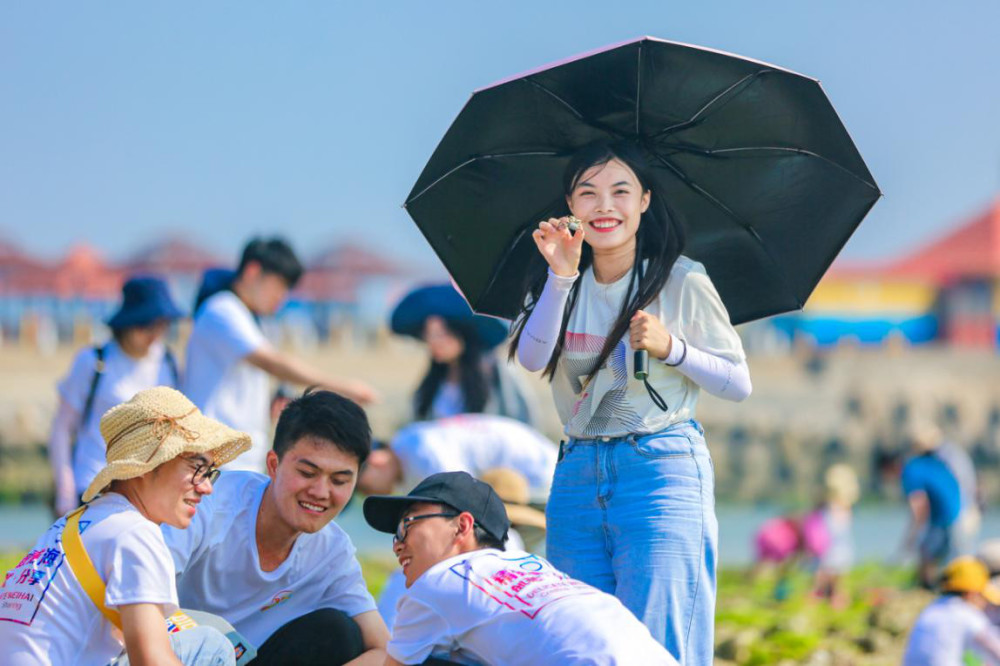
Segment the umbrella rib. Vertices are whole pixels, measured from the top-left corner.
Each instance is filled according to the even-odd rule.
[[[555,151],[528,151],[524,152],[499,154],[490,154],[473,157],[454,167],[441,176],[436,179],[421,191],[407,200],[404,204],[404,208],[409,204],[416,200],[439,183],[457,171],[472,163],[486,159],[492,159],[508,157],[543,156],[557,156],[559,153]]]
[[[747,233],[753,237],[772,264],[775,270],[784,276],[784,272],[780,264],[770,251],[754,227],[739,216],[730,208],[706,190],[693,181],[682,171],[668,160],[657,154],[656,159],[673,172],[690,188],[721,210],[744,229]],[[798,308],[802,308],[804,304],[795,293],[791,294]]]
[[[527,79],[526,82],[534,86],[554,99],[567,108],[570,112],[574,114],[579,121],[606,132],[611,135],[619,138],[623,136],[622,132],[610,125],[593,119],[589,119],[558,94],[542,84],[532,79]]]
[[[636,136],[640,136],[640,106],[641,94],[642,64],[642,55],[643,51],[641,41],[637,50],[637,66],[636,89],[635,114],[635,130]]]
[[[745,90],[753,80],[765,74],[772,73],[773,70],[759,70],[745,76],[719,93],[702,107],[688,120],[665,128],[659,131],[654,137],[658,137],[690,127],[699,121],[699,117],[722,98],[738,87],[742,86]]]
[[[757,146],[717,149],[713,150],[681,145],[675,145],[670,147],[681,152],[695,153],[708,156],[741,152],[759,151],[766,152],[771,151],[785,153],[799,154],[818,159],[844,172],[871,189],[878,190],[874,183],[869,182],[846,167],[818,153],[806,149],[777,146]]]

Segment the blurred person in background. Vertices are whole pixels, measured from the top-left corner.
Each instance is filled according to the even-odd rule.
[[[298,358],[278,350],[265,338],[257,317],[275,314],[282,305],[289,291],[297,284],[304,270],[292,249],[283,239],[256,239],[250,241],[244,249],[239,266],[230,281],[222,274],[216,276],[213,294],[203,289],[187,348],[186,367],[182,384],[185,394],[208,415],[251,434],[254,447],[232,467],[263,472],[269,444],[271,402],[270,377],[296,384],[327,388],[363,404],[371,402],[377,397],[373,389],[361,381],[335,378],[318,371]]]
[[[841,578],[848,573],[854,562],[854,542],[852,526],[853,521],[852,508],[860,497],[860,485],[854,469],[845,464],[836,464],[827,469],[824,475],[825,501],[817,510],[826,533],[826,548],[822,550],[816,562],[813,594],[818,597],[828,599],[834,608],[844,608],[848,600],[840,584]]]
[[[944,569],[940,585],[942,595],[923,610],[911,631],[903,660],[903,666],[957,666],[970,663],[1000,665],[1000,630],[991,624],[985,612],[989,606],[1000,604],[1000,589],[991,584],[987,568],[982,562],[971,556],[962,556],[950,562]]]
[[[909,441],[911,456],[904,462],[899,454],[884,455],[879,462],[880,472],[884,478],[899,478],[909,511],[909,520],[900,548],[901,557],[915,551],[918,557],[917,577],[920,584],[928,589],[932,588],[937,579],[939,567],[952,558],[956,542],[954,533],[962,510],[962,491],[958,481],[948,464],[935,454],[935,447],[929,444],[935,440],[925,436],[918,426],[911,429]]]
[[[122,304],[107,322],[112,334],[111,340],[102,345],[85,348],[76,354],[69,372],[58,385],[59,401],[49,438],[49,455],[54,477],[54,507],[56,515],[63,515],[80,505],[80,496],[106,463],[106,445],[99,428],[100,416],[112,407],[128,400],[139,391],[157,386],[178,387],[178,369],[173,356],[164,341],[171,322],[184,315],[172,300],[166,283],[158,277],[143,276],[130,278],[122,288]]]
[[[414,290],[402,299],[391,314],[390,323],[393,332],[420,340],[426,344],[430,358],[429,366],[416,391],[413,400],[413,413],[417,420],[435,419],[465,413],[487,413],[505,416],[530,424],[537,421],[529,390],[506,363],[498,359],[491,351],[507,337],[508,326],[498,319],[475,315],[460,293],[449,284],[422,287]]]
[[[975,466],[968,452],[960,445],[945,437],[940,427],[929,420],[920,418],[910,427],[910,439],[917,450],[931,452],[949,468],[959,485],[961,504],[960,513],[953,529],[953,555],[973,555],[981,526],[981,514],[979,506],[978,489]]]
[[[754,575],[758,576],[770,566],[778,566],[778,577],[773,594],[778,601],[787,598],[790,592],[790,574],[801,564],[814,572],[813,596],[828,599],[833,607],[842,607],[847,601],[839,585],[840,578],[848,572],[854,561],[854,544],[852,530],[852,506],[859,499],[860,489],[857,477],[852,468],[844,464],[830,466],[824,475],[824,497],[814,510],[804,516],[783,516],[767,520],[757,532],[754,539],[756,558]]]
[[[414,423],[398,431],[389,444],[373,450],[360,475],[358,490],[365,494],[388,494],[397,490],[408,491],[422,479],[431,474],[447,471],[465,471],[477,477],[490,468],[510,468],[523,475],[528,482],[532,502],[544,503],[547,499],[558,452],[557,447],[543,435],[529,426],[509,418],[484,414],[463,414],[458,416]]]

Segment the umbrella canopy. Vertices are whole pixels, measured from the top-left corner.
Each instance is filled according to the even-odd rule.
[[[645,37],[584,55],[515,77],[474,93],[439,144],[404,205],[475,310],[511,319],[520,311],[520,286],[537,250],[530,234],[539,220],[566,208],[561,177],[572,153],[594,140],[633,140],[651,157],[655,193],[687,229],[686,255],[704,263],[735,324],[802,307],[816,284],[881,193],[818,82],[789,70],[712,50]]]

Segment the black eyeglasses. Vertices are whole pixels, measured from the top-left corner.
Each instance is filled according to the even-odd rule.
[[[194,469],[191,479],[192,485],[196,486],[206,480],[213,485],[221,473],[221,470],[208,464],[200,463]]]
[[[405,542],[409,526],[414,522],[428,518],[437,517],[454,518],[461,514],[451,512],[440,512],[407,517],[401,519],[393,536],[393,544]]]

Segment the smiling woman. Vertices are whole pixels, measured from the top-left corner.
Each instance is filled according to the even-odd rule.
[[[5,664],[70,663],[105,664],[120,655],[124,643],[127,659],[139,663],[192,663],[199,658],[217,658],[219,664],[234,663],[234,648],[221,633],[208,627],[168,635],[164,619],[178,608],[173,562],[158,525],[166,524],[182,530],[189,526],[203,497],[212,494],[217,468],[250,448],[250,437],[204,416],[182,394],[165,386],[142,391],[127,402],[110,409],[101,419],[101,432],[107,444],[107,465],[99,472],[82,497],[88,503],[57,521],[18,564],[0,595],[0,643],[5,646]],[[13,597],[21,601],[16,604],[2,602]]]
[[[568,439],[561,449],[547,508],[547,554],[556,568],[619,598],[681,663],[712,663],[717,539],[713,469],[701,427],[694,419],[700,388],[728,400],[742,400],[750,394],[750,379],[742,344],[703,265],[683,256],[684,229],[652,186],[650,167],[641,148],[628,142],[598,142],[581,148],[569,161],[562,182],[568,215],[540,222],[532,237],[544,262],[538,275],[529,275],[510,351],[526,368],[551,378],[556,405]],[[633,351],[646,351],[653,362],[641,371]],[[575,232],[570,230],[571,217],[581,221]]]

